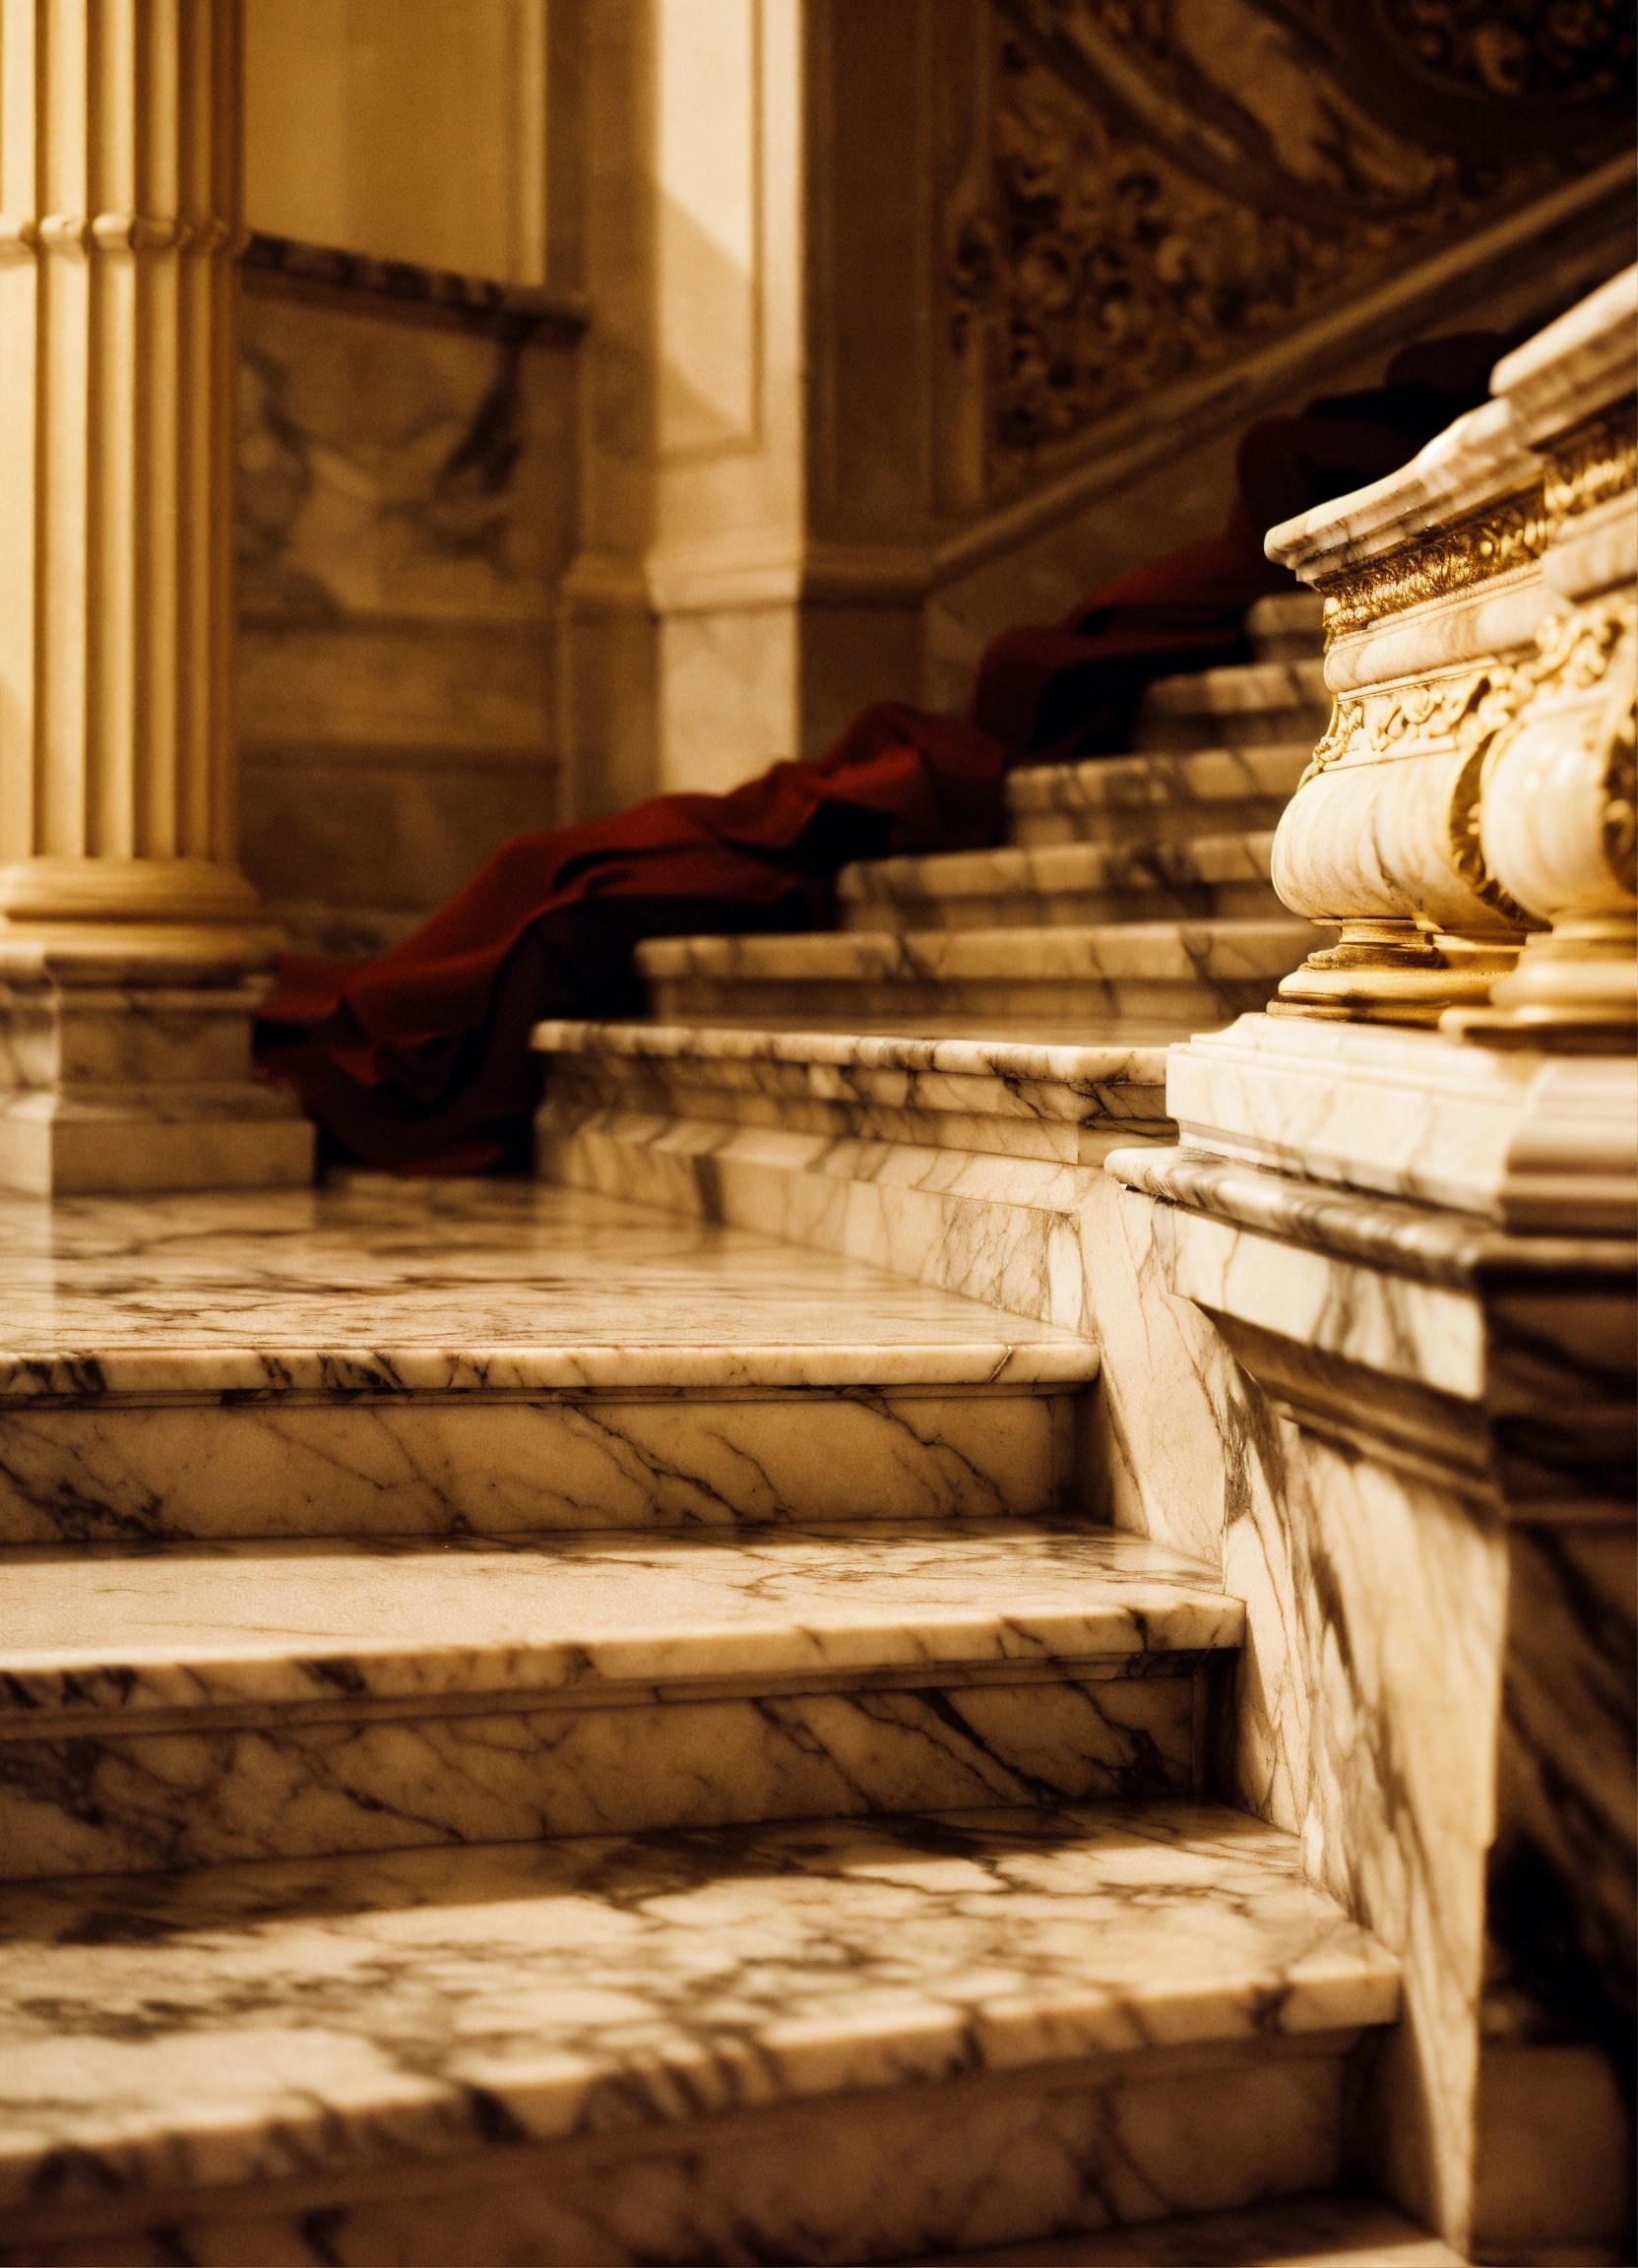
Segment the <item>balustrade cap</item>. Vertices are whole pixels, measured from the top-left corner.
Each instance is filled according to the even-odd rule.
[[[1520,438],[1511,402],[1496,399],[1463,414],[1395,472],[1274,527],[1264,540],[1267,556],[1293,569],[1305,581],[1320,588],[1362,563],[1399,548],[1429,529],[1448,525],[1533,483],[1541,473],[1541,460]]]
[[[1510,403],[1521,438],[1537,445],[1632,394],[1638,383],[1638,264],[1621,272],[1499,362],[1491,375],[1491,394]]]

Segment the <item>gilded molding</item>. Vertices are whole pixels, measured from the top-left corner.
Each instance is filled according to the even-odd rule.
[[[1638,486],[1638,433],[1634,421],[1638,403],[1632,399],[1589,420],[1559,441],[1549,461],[1544,483],[1545,507],[1554,525],[1589,510]]]
[[[1543,554],[1556,523],[1542,482],[1449,530],[1430,535],[1333,583],[1325,593],[1323,619],[1326,645],[1367,627],[1384,616],[1450,596],[1533,562]]]

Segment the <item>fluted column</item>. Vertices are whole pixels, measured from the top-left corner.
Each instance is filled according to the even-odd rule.
[[[281,1095],[250,1076],[249,1022],[277,943],[237,863],[232,703],[231,484],[240,205],[239,0],[0,0],[4,113],[0,141],[0,1182],[37,1190],[261,1184],[306,1177],[311,1140]]]

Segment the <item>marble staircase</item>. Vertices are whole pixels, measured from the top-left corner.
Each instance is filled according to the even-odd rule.
[[[1083,1336],[752,1234],[531,1184],[388,1184],[364,1175],[314,1193],[9,1205],[10,1297],[0,1386],[0,2259],[18,2263],[892,2260],[1267,2204],[1337,2180],[1353,2062],[1397,2009],[1399,1966],[1302,1875],[1293,1838],[1213,1800],[1223,1685],[1244,1619],[1212,1559],[1099,1524],[1083,1500],[1099,1357]]]
[[[1273,826],[1306,765],[1328,716],[1314,601],[1304,595],[1264,600],[1251,614],[1254,662],[1162,681],[1145,698],[1131,757],[1019,771],[1009,783],[1006,842],[992,850],[887,860],[852,867],[840,879],[838,929],[819,935],[656,940],[639,952],[660,1022],[1056,1040],[1169,1040],[1260,1007],[1310,948],[1313,930],[1283,910],[1268,878]]]

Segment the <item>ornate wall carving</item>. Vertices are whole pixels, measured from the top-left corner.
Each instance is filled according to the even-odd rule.
[[[1232,360],[1385,276],[1409,254],[1429,251],[1588,165],[1630,131],[1618,108],[1629,73],[1630,14],[1620,0],[1582,0],[1573,11],[1539,0],[1480,7],[1471,0],[992,0],[988,191],[951,218],[947,284],[955,346],[983,342],[992,486],[1005,489],[1047,456],[1088,447],[1099,426],[1157,387]]]

